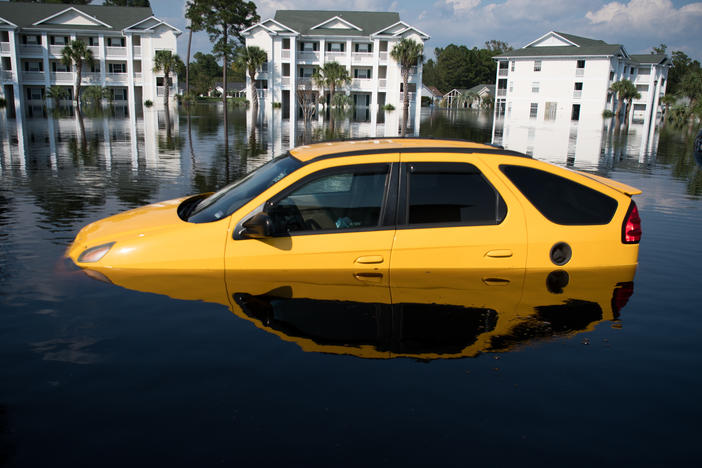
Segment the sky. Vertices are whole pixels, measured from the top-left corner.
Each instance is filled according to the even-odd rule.
[[[623,44],[630,54],[648,53],[653,46],[663,43],[668,44],[668,54],[675,50],[681,50],[691,57],[702,61],[702,1],[670,0],[626,0],[620,1],[584,0],[436,0],[356,0],[344,5],[345,9],[364,11],[398,11],[402,20],[428,34],[432,37],[425,45],[427,59],[434,57],[433,49],[451,44],[482,47],[485,41],[495,39],[504,41],[518,49],[552,30],[603,40],[609,43]],[[179,41],[179,55],[184,59],[187,47],[187,33],[184,15],[186,0],[150,0],[155,15],[183,31]],[[337,0],[254,0],[261,19],[273,17],[277,9],[337,9],[341,3]],[[211,44],[206,34],[198,33],[193,36],[192,53],[199,51],[207,53],[211,52]]]

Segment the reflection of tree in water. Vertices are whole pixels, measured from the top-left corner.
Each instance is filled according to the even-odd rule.
[[[137,172],[127,171],[122,171],[116,172],[116,179],[113,183],[115,184],[115,193],[119,200],[127,204],[128,208],[133,208],[145,205],[153,201],[153,197],[158,188],[161,181],[158,176],[141,169]]]
[[[424,137],[441,138],[457,138],[480,143],[491,141],[491,128],[488,124],[486,127],[478,126],[477,117],[480,113],[479,111],[467,110],[452,110],[450,111],[438,111],[432,112],[431,116],[427,119],[423,120],[420,129],[420,136]]]
[[[671,174],[675,179],[687,182],[687,194],[695,196],[702,196],[702,171],[695,159],[693,150],[693,146],[695,135],[672,128],[668,127],[664,127],[660,132],[659,148],[665,148],[664,152],[659,151],[656,158],[657,162],[671,166]]]

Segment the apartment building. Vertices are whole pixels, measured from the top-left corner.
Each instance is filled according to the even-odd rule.
[[[156,105],[162,105],[165,86],[163,74],[153,72],[154,51],[164,49],[177,53],[176,37],[182,32],[154,16],[151,8],[0,2],[0,96],[5,98],[11,111],[44,105],[48,88],[57,85],[65,88],[71,101],[76,76],[74,69],[63,64],[61,59],[63,48],[73,40],[82,40],[92,52],[94,64],[83,66],[81,85],[86,86],[96,85],[109,88],[114,102],[128,105],[133,110],[134,104],[150,100]],[[177,78],[172,75],[171,96],[177,88]]]
[[[495,120],[506,119],[513,121],[569,121],[572,125],[584,120],[598,123],[600,129],[604,110],[617,111],[617,98],[609,90],[612,83],[625,79],[633,81],[642,97],[634,101],[629,116],[630,121],[643,123],[645,128],[655,123],[661,97],[665,94],[667,75],[671,60],[664,54],[630,55],[622,45],[552,31],[521,48],[495,57],[498,64],[496,80],[497,86],[495,98]]]
[[[351,84],[343,90],[351,96],[355,107],[369,107],[371,119],[375,117],[377,110],[387,104],[392,104],[397,110],[401,109],[403,98],[401,67],[390,57],[390,52],[400,40],[407,38],[423,44],[430,36],[400,20],[399,13],[384,12],[290,10],[278,10],[273,18],[262,21],[244,31],[247,46],[258,46],[267,52],[268,62],[256,75],[258,93],[268,109],[274,103],[282,103],[284,114],[296,115],[296,90],[303,88],[313,88],[312,76],[315,69],[328,62],[337,62],[347,68],[352,79]],[[422,74],[421,62],[410,74],[408,89],[415,129],[419,127]],[[247,85],[247,99],[251,99],[251,91]]]

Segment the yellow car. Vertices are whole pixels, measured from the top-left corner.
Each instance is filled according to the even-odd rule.
[[[246,177],[216,192],[163,202],[135,209],[92,223],[81,230],[66,254],[79,266],[100,272],[107,269],[177,271],[254,272],[318,270],[346,273],[365,278],[378,278],[391,274],[464,270],[511,270],[567,268],[572,269],[636,265],[641,234],[640,218],[632,196],[641,193],[638,189],[594,175],[573,171],[488,145],[465,142],[406,138],[323,143],[298,147],[258,168]]]

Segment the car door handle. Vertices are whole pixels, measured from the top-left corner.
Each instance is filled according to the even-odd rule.
[[[488,251],[485,255],[486,257],[495,258],[503,258],[512,257],[513,253],[511,250],[505,249],[497,249],[499,250],[494,250]]]
[[[384,260],[382,256],[376,255],[378,256],[365,256],[359,257],[356,259],[354,263],[361,264],[374,264],[383,263]]]
[[[510,280],[502,278],[496,278],[493,277],[489,278],[482,278],[483,283],[487,285],[488,286],[506,286],[510,284]]]
[[[359,281],[366,283],[378,283],[382,282],[383,278],[383,273],[354,273],[354,278]]]

